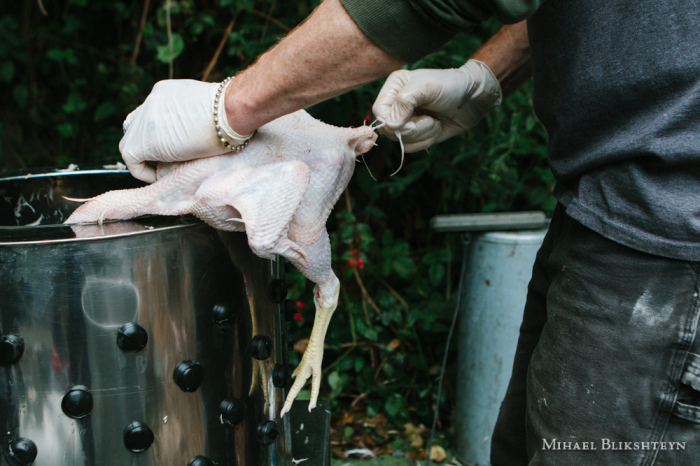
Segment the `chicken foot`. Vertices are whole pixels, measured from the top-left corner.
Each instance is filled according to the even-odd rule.
[[[314,244],[302,248],[305,255],[317,259],[308,266],[292,258],[291,263],[307,278],[316,283],[314,290],[314,298],[315,312],[314,323],[307,347],[300,363],[293,373],[295,380],[287,396],[281,415],[289,411],[294,400],[307,381],[311,376],[312,382],[309,411],[316,406],[322,378],[322,364],[325,338],[331,318],[337,306],[340,287],[340,282],[331,269],[331,250],[329,237],[325,227],[320,237]]]

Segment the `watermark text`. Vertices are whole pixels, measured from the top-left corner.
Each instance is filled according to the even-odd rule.
[[[595,441],[567,441],[554,438],[555,439],[542,439],[542,450],[617,450],[621,451],[642,450],[686,450],[686,442],[637,442],[627,441],[621,442],[605,438]]]

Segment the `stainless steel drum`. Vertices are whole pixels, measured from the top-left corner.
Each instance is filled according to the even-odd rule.
[[[76,227],[60,225],[77,204],[62,197],[89,197],[110,190],[140,185],[124,171],[99,170],[49,173],[0,179],[0,465],[71,465],[291,465],[289,430],[278,416],[284,398],[285,370],[287,343],[281,308],[284,295],[283,269],[278,262],[260,260],[249,251],[245,235],[219,232],[189,217],[145,217],[135,221]]]

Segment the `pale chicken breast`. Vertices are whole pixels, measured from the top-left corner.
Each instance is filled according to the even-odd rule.
[[[315,407],[320,386],[323,344],[330,319],[337,305],[339,282],[332,270],[330,243],[325,224],[331,210],[350,180],[358,155],[366,152],[374,145],[376,135],[371,127],[341,128],[321,123],[303,110],[276,120],[260,128],[246,149],[238,152],[176,164],[159,165],[157,182],[142,188],[107,192],[90,200],[75,211],[65,223],[100,223],[107,219],[128,219],[146,214],[172,215],[193,214],[215,228],[227,231],[245,231],[252,251],[260,257],[273,260],[277,254],[284,256],[307,278],[315,283],[314,296],[316,315],[309,344],[301,362],[294,372],[296,378],[282,410],[282,415],[289,410],[293,401],[309,377],[312,377],[312,393],[309,408]]]

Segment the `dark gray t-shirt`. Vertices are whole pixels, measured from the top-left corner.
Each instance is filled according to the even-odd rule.
[[[615,241],[645,252],[685,260],[700,260],[700,0],[627,0],[587,1],[547,0],[528,21],[535,89],[534,96],[535,111],[549,133],[549,161],[558,183],[554,194],[567,208],[566,213],[587,227]]]
[[[535,110],[550,135],[549,151],[550,165],[557,179],[556,197],[567,207],[567,213],[579,222],[612,240],[648,253],[688,260],[700,261],[700,0],[340,0],[361,29],[381,47],[396,58],[411,62],[448,41],[453,35],[492,15],[509,23],[536,13],[528,19],[535,87]]]

